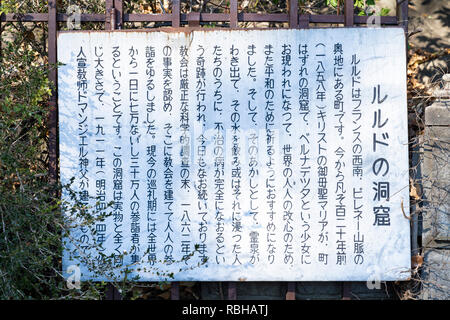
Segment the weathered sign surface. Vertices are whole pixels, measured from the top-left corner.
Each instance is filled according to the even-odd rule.
[[[160,280],[172,273],[175,280],[232,281],[301,281],[318,280],[331,281],[401,280],[409,278],[410,260],[409,222],[404,215],[409,215],[405,43],[401,28],[352,28],[348,29],[285,30],[227,30],[180,32],[60,32],[58,40],[58,61],[62,63],[58,77],[61,180],[65,184],[70,182],[78,203],[95,216],[102,212],[108,216],[102,221],[95,220],[92,231],[86,226],[75,227],[66,241],[63,269],[80,264],[82,279],[110,280],[110,275],[94,268],[114,266],[113,274],[122,278],[125,268],[142,281]],[[62,196],[65,203],[73,205],[75,200],[67,190]],[[65,209],[68,218],[81,211]]]

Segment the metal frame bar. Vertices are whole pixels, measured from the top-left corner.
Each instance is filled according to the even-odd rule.
[[[265,14],[239,12],[237,15],[237,22],[290,22],[291,16],[285,13]],[[123,22],[173,22],[172,14],[133,14],[123,13]],[[48,22],[49,16],[47,13],[37,13],[15,14],[5,14],[0,18],[0,22]],[[326,24],[324,23],[339,24],[345,24],[345,15],[320,15],[298,14],[299,21],[307,21],[311,23]],[[230,14],[224,13],[198,13],[200,16],[200,22],[208,23],[213,22],[230,22]],[[106,14],[80,14],[80,22],[106,22],[108,18]],[[391,26],[404,25],[403,19],[401,20],[394,16],[382,16],[380,19],[382,25]],[[354,16],[354,25],[366,25],[368,16]],[[57,13],[57,22],[66,22],[70,15],[63,13]],[[191,13],[186,14],[182,13],[179,20],[181,24],[188,24],[190,20],[189,16]]]
[[[238,0],[231,0],[229,13],[211,13],[193,12],[186,14],[181,13],[180,0],[172,0],[172,13],[160,14],[129,14],[123,12],[123,0],[105,0],[106,14],[81,14],[81,22],[105,22],[105,30],[123,29],[123,22],[164,22],[171,23],[171,27],[178,28],[186,24],[190,27],[199,27],[201,23],[220,22],[229,22],[230,28],[238,28],[239,22],[271,22],[288,23],[289,28],[297,28],[304,29],[309,28],[311,23],[318,24],[342,24],[346,27],[366,24],[369,17],[354,15],[354,0],[344,0],[344,14],[332,15],[312,15],[298,12],[298,0],[289,0],[288,13],[266,14],[238,12]],[[2,14],[0,18],[0,41],[1,39],[1,24],[7,22],[48,22],[48,63],[55,66],[57,62],[57,36],[58,22],[64,22],[69,19],[67,14],[57,12],[57,0],[48,0],[48,13]],[[49,177],[52,182],[58,181],[59,174],[58,157],[59,153],[58,136],[57,76],[57,69],[52,67],[49,71],[49,80],[55,85],[49,103],[50,110],[48,119],[49,133]],[[380,17],[381,26],[402,26],[407,36],[408,28],[408,0],[397,0],[396,17],[388,16]],[[286,300],[295,300],[296,282],[287,282]],[[236,282],[228,282],[228,300],[237,300]],[[342,281],[342,299],[351,299],[351,283]],[[108,285],[107,299],[121,299],[121,295],[114,286]],[[171,299],[180,300],[179,283],[173,282],[171,288]],[[1,55],[1,40],[0,42],[0,57]]]
[[[50,182],[54,183],[58,181],[59,174],[58,165],[59,164],[58,157],[59,153],[58,132],[58,117],[57,94],[57,70],[55,66],[57,62],[57,0],[48,0],[48,63],[54,67],[49,69],[49,80],[53,83],[54,87],[50,98],[49,105],[50,108],[48,121],[49,131],[49,139],[48,143],[49,153],[49,174]]]
[[[2,24],[1,22],[4,15],[4,13],[0,13],[0,62],[2,62],[2,33],[3,29],[2,28]],[[2,3],[2,0],[0,0],[0,7]]]

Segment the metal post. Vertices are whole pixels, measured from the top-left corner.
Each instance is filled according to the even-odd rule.
[[[238,26],[238,1],[236,0],[231,0],[230,3],[230,28],[237,28]]]
[[[296,283],[294,282],[289,282],[288,281],[287,286],[286,300],[294,300],[296,299],[295,294]]]
[[[171,287],[171,300],[179,300],[180,298],[179,287],[179,283],[177,282],[172,282]]]
[[[177,28],[181,27],[180,26],[180,17],[181,19],[180,12],[180,0],[173,0],[172,3],[172,27]],[[171,299],[174,300],[179,300],[179,283],[177,282],[172,282],[171,291]]]
[[[2,28],[2,24],[1,21],[4,14],[2,13],[0,13],[0,63],[1,63],[3,59],[2,58],[2,30],[3,32]],[[3,0],[0,0],[0,6],[1,8],[2,1]]]
[[[236,283],[234,282],[228,282],[228,300],[237,300],[237,296]]]
[[[298,26],[298,0],[289,0],[289,27],[292,28],[297,28]]]
[[[345,23],[345,27],[352,27],[354,24],[354,1],[352,0],[345,0],[344,9]]]
[[[405,45],[406,57],[406,61],[408,61],[408,0],[397,0],[396,10],[397,20],[399,26],[403,27],[405,35]],[[406,73],[407,71],[407,66],[405,71]]]
[[[172,3],[172,27],[176,28],[180,27],[180,0],[173,0]]]
[[[105,17],[105,29],[106,31],[110,31],[115,30],[117,25],[116,22],[116,13],[115,6],[118,1],[110,0],[106,0]],[[106,300],[122,300],[122,298],[121,294],[118,290],[112,283],[108,283],[107,285],[106,292]]]
[[[105,30],[109,31],[110,30],[114,30],[115,25],[112,16],[114,15],[113,11],[114,7],[114,1],[112,0],[106,0],[105,6],[106,4],[105,15]]]
[[[106,300],[122,300],[122,298],[121,294],[117,288],[113,285],[110,283],[109,282],[106,289],[105,295]]]
[[[238,26],[238,4],[237,0],[231,0],[230,3],[230,28],[237,28]],[[236,287],[236,283],[234,282],[228,282],[228,300],[236,300],[237,298]]]
[[[298,28],[298,0],[289,0],[289,27],[292,28]],[[286,300],[295,300],[295,282],[288,282],[287,287]]]
[[[119,29],[119,30],[123,28],[123,1],[121,0],[114,0],[114,15],[115,29]]]
[[[397,0],[396,10],[397,20],[399,25],[403,27],[406,37],[408,34],[408,0]]]
[[[343,282],[342,285],[342,300],[351,300],[351,282]]]
[[[49,79],[54,85],[49,102],[49,107],[50,107],[48,120],[49,136],[48,144],[49,160],[49,179],[50,183],[56,183],[58,180],[58,139],[57,141],[58,133],[57,129],[58,121],[57,92],[57,68],[56,70],[57,57],[57,0],[48,0],[48,63],[50,68],[49,73]]]

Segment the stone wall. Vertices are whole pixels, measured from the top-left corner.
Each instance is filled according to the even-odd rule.
[[[450,199],[449,195],[450,179],[450,169],[449,164],[450,152],[450,100],[441,100],[428,107],[425,112],[425,130],[423,138],[422,167],[423,200],[422,213],[422,252],[424,260],[421,275],[422,289],[421,298],[426,299],[450,299],[450,272],[449,268],[450,252]]]

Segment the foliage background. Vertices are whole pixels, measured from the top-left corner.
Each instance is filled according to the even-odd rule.
[[[48,133],[47,122],[49,106],[48,102],[52,85],[48,79],[48,68],[56,68],[47,64],[46,42],[47,28],[46,23],[17,23],[1,23],[2,32],[0,74],[0,262],[0,299],[99,299],[104,297],[107,288],[106,284],[85,282],[79,290],[68,290],[61,274],[62,236],[68,227],[58,208],[61,204],[58,197],[62,186],[50,183],[48,176]],[[429,103],[431,95],[430,88],[417,81],[418,65],[435,57],[432,53],[411,48],[408,76],[408,86],[410,110],[415,116],[411,118],[412,136],[423,129],[423,110],[414,109],[418,102]],[[138,299],[169,299],[168,285],[164,283],[149,284],[124,283],[115,283],[125,298]],[[286,0],[245,0],[239,2],[239,11],[272,13],[287,12]],[[170,2],[166,0],[124,0],[125,12],[154,13],[171,12]],[[29,0],[24,1],[2,0],[0,13],[10,13],[47,12],[47,1]],[[313,14],[342,12],[343,0],[299,0],[299,10]],[[229,4],[228,0],[182,1],[182,11],[227,12]],[[58,0],[59,12],[63,12],[72,4],[79,5],[83,13],[105,13],[104,0]],[[182,298],[198,299],[200,294],[197,283],[187,283],[183,285]],[[361,1],[357,0],[355,14],[373,14],[372,10],[366,10],[374,1]],[[148,27],[159,27],[158,23],[129,23],[125,28]],[[82,23],[82,29],[104,29],[103,23]],[[407,291],[410,298],[415,296],[415,288],[408,287],[398,294],[404,297]],[[385,15],[393,13],[386,9],[380,13]],[[251,27],[255,25],[242,23],[242,27]],[[64,30],[67,26],[60,24],[60,29]]]

